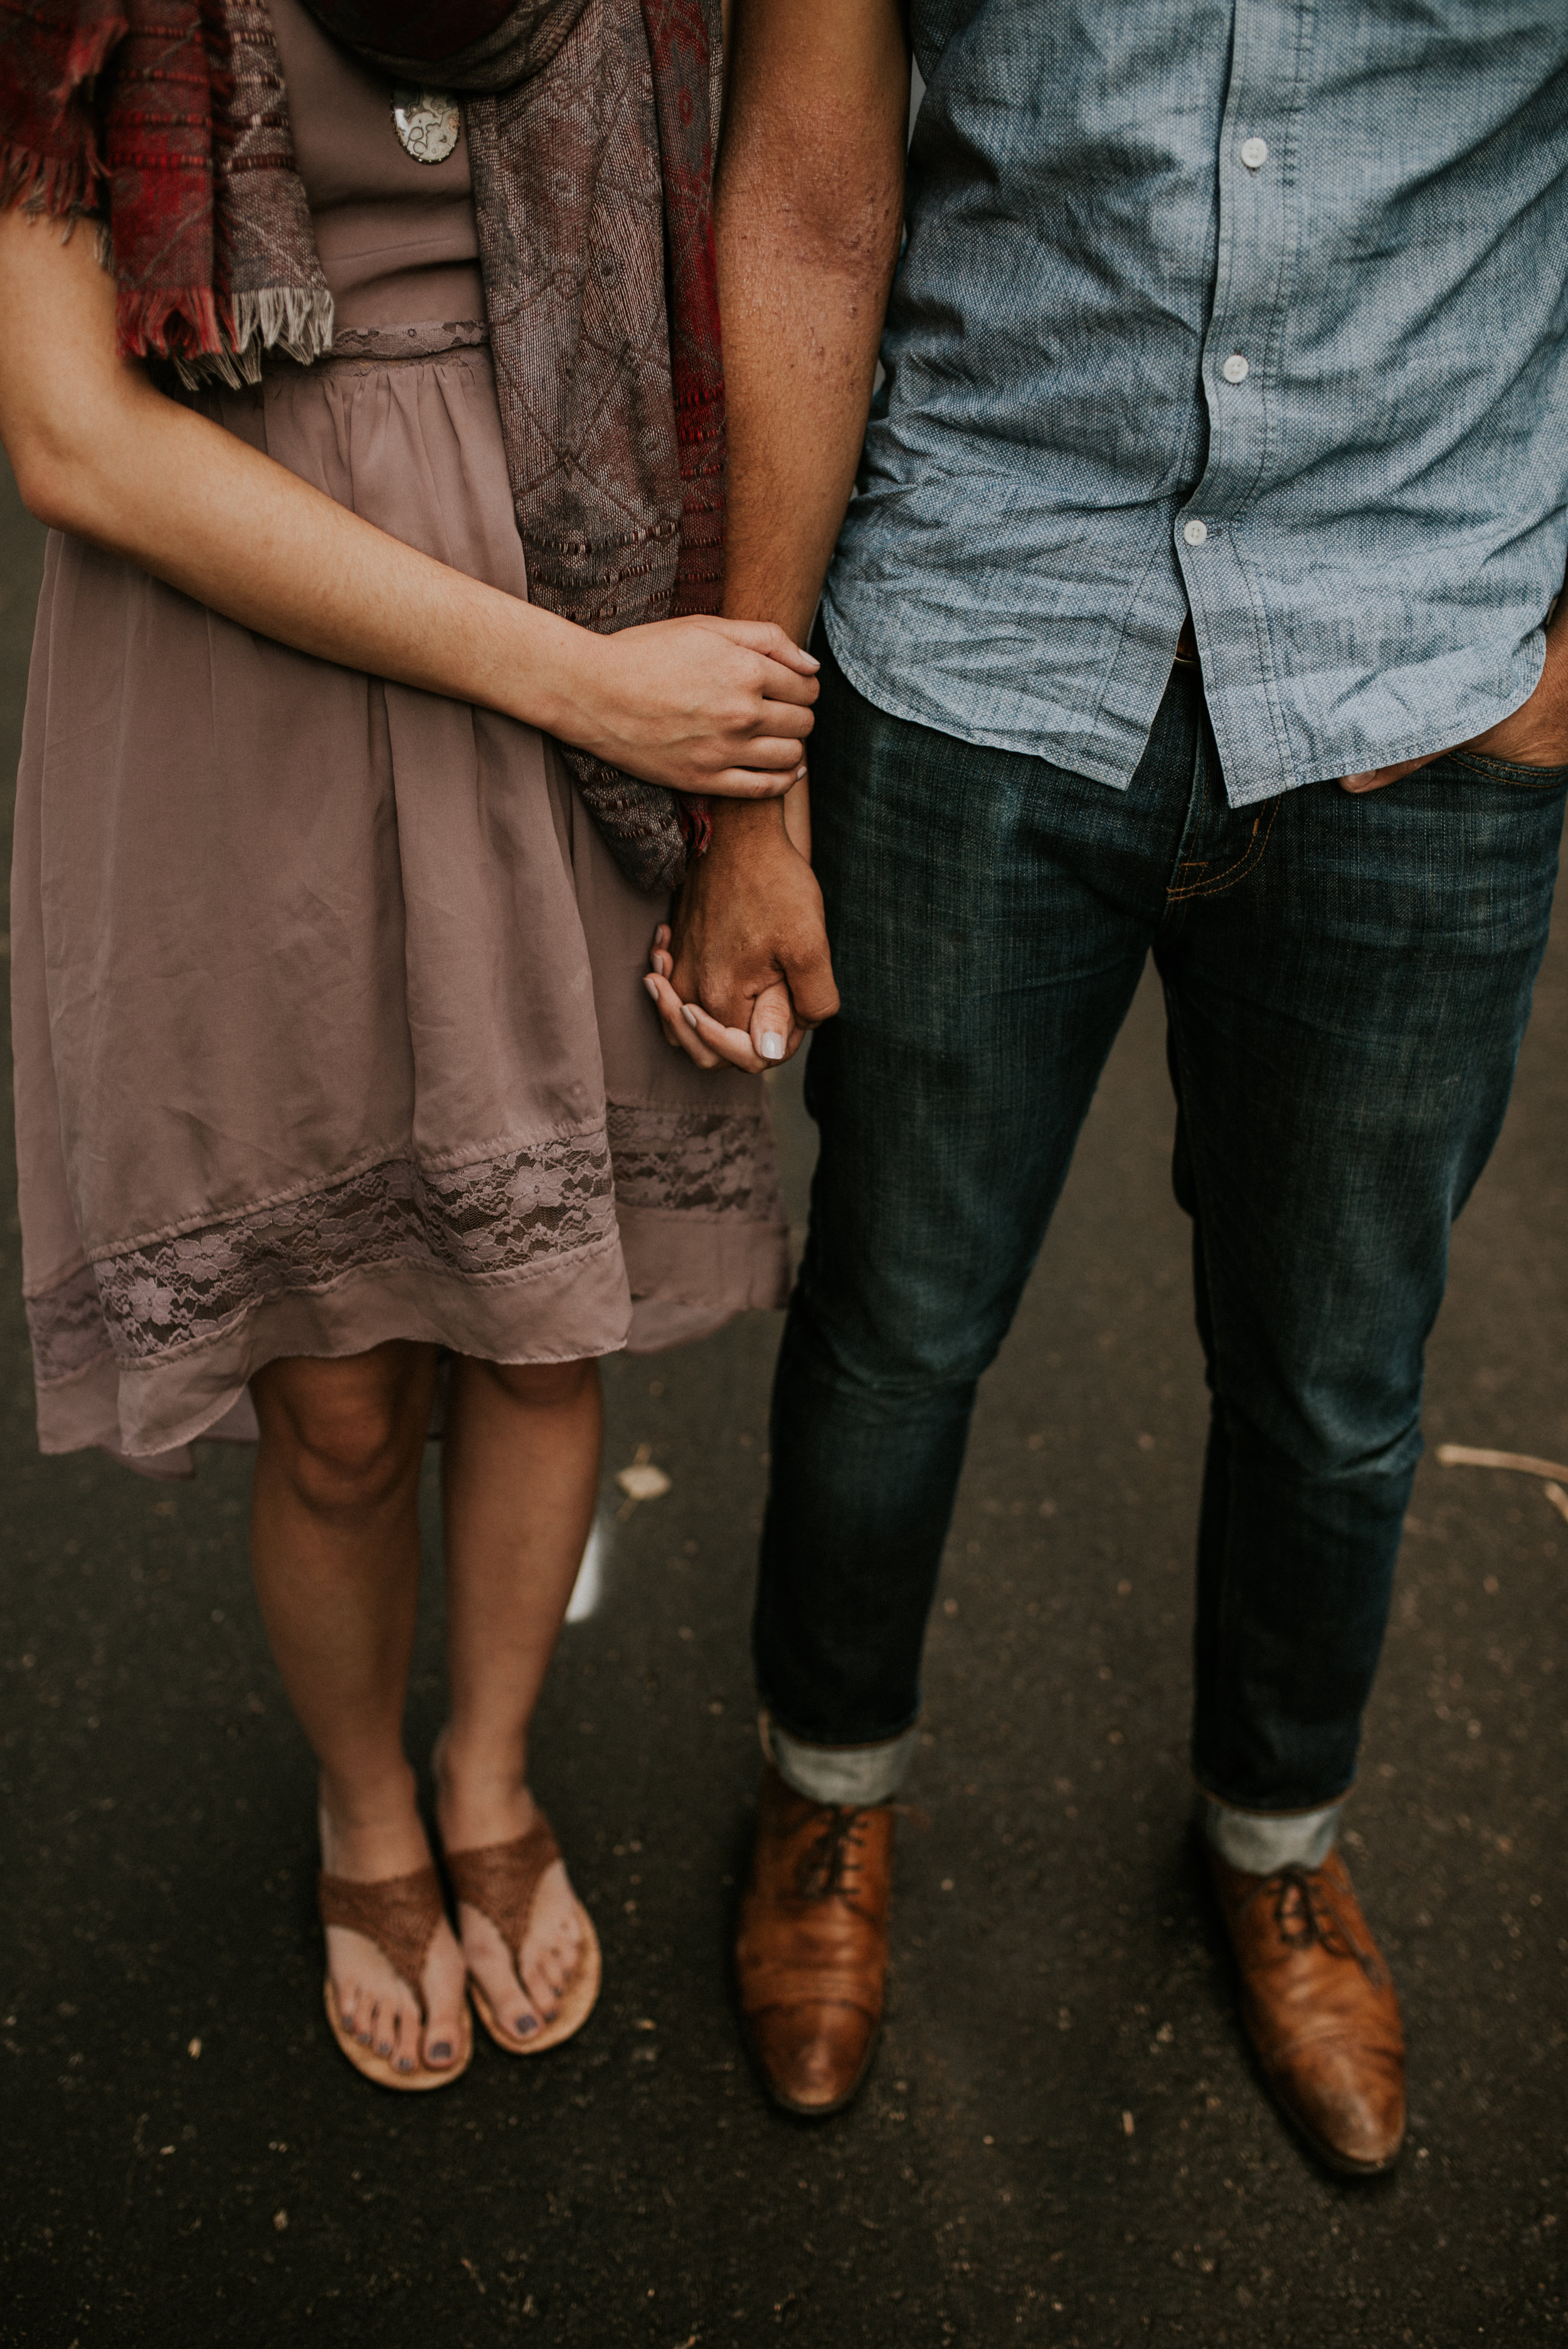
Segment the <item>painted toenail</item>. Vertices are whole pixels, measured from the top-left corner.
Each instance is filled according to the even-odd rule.
[[[429,2051],[430,2058],[434,2061],[443,2062],[450,2059],[452,2053],[451,2044],[444,2040],[433,2044]]]
[[[516,2025],[517,2036],[525,2037],[532,2034],[540,2028],[537,2019],[531,2015],[525,2015],[518,2019]]]
[[[410,2072],[415,2068],[412,2060],[406,2056],[398,2059],[397,2068],[402,2072],[407,2073]]]

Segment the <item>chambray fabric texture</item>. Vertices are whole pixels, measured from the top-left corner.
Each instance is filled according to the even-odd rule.
[[[1326,781],[1241,812],[1223,800],[1197,669],[1177,666],[1130,789],[1119,794],[1046,761],[964,742],[878,711],[827,658],[812,743],[813,840],[843,1008],[810,1043],[806,1101],[821,1131],[807,1249],[779,1358],[755,1637],[758,1686],[776,1728],[805,1746],[862,1747],[899,1736],[919,1713],[921,1654],[979,1377],[995,1354],[1037,1252],[1106,1057],[1151,951],[1164,982],[1177,1121],[1173,1184],[1193,1226],[1195,1305],[1213,1401],[1199,1531],[1192,1767],[1207,1793],[1245,1812],[1312,1810],[1346,1792],[1386,1624],[1401,1525],[1418,1453],[1423,1346],[1443,1294],[1449,1232],[1500,1130],[1550,917],[1568,773],[1457,754],[1365,797]]]
[[[826,626],[845,674],[881,708],[966,740],[1042,756],[1106,784],[1129,783],[1158,707],[1185,606],[1192,610],[1224,784],[1233,804],[1468,740],[1518,707],[1540,676],[1542,621],[1563,582],[1568,523],[1568,6],[1555,0],[912,0],[913,49],[927,84],[908,160],[907,233],[881,353],[885,373],[826,596]]]

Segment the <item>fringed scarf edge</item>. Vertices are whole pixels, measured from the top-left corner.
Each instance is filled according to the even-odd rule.
[[[102,174],[94,159],[85,154],[65,156],[46,154],[16,141],[0,143],[0,210],[19,209],[28,215],[73,221],[92,210],[93,192]]]

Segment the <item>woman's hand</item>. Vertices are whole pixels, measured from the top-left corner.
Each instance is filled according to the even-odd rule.
[[[787,792],[802,773],[801,745],[813,725],[819,662],[773,625],[701,616],[634,626],[607,637],[582,633],[570,659],[565,702],[548,730],[617,768],[686,792],[761,799]]]

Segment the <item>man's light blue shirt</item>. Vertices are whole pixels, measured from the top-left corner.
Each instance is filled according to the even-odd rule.
[[[1444,748],[1496,724],[1532,692],[1568,549],[1568,0],[912,0],[914,54],[927,85],[911,147],[906,228],[861,474],[829,581],[824,613],[837,659],[863,695],[894,714],[1125,786],[1137,765],[1190,606],[1203,662],[1205,692],[1232,803]]]

